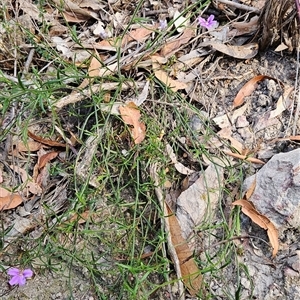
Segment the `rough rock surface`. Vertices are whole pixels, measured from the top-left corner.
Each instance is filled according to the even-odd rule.
[[[268,217],[280,231],[284,230],[287,228],[298,228],[300,225],[300,148],[292,151],[275,155],[272,158],[264,167],[259,170],[257,174],[250,177],[245,181],[245,189],[247,189],[256,177],[256,187],[254,192],[250,199],[253,203],[259,212]]]

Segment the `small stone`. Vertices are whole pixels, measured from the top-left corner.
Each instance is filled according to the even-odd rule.
[[[236,121],[236,128],[241,128],[249,126],[249,122],[247,120],[246,116],[239,116]]]
[[[245,128],[239,128],[237,131],[243,139],[243,140],[248,142],[248,143],[253,140],[254,137],[253,134],[248,127],[243,127]]]
[[[271,100],[269,96],[262,94],[260,94],[257,100],[257,102],[258,106],[265,107],[266,107],[271,105]]]

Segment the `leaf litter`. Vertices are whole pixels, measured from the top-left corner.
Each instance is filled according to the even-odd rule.
[[[180,91],[183,97],[194,99],[198,97],[198,83],[207,84],[209,90],[210,81],[219,84],[222,91],[223,79],[210,79],[215,70],[222,68],[218,63],[211,63],[213,56],[222,53],[227,57],[248,60],[254,57],[258,51],[258,43],[241,43],[243,35],[252,34],[257,28],[259,20],[257,16],[252,16],[246,21],[233,22],[222,27],[198,34],[197,24],[190,21],[190,15],[181,13],[181,7],[177,8],[172,16],[167,16],[168,21],[173,18],[176,31],[169,36],[170,29],[167,21],[164,29],[161,25],[161,18],[154,19],[152,24],[140,25],[128,23],[128,18],[123,12],[114,14],[112,23],[108,23],[108,16],[102,13],[106,6],[96,1],[66,2],[54,1],[56,7],[48,5],[42,19],[38,7],[28,1],[18,1],[21,10],[37,22],[45,21],[50,27],[48,40],[61,54],[62,61],[72,63],[85,72],[87,76],[72,86],[70,93],[56,99],[53,103],[58,112],[71,105],[93,99],[94,95],[105,91],[107,102],[99,105],[101,112],[120,116],[132,138],[134,144],[148,144],[146,137],[146,124],[140,120],[143,116],[143,108],[148,106],[150,79],[154,77],[164,86],[175,94]],[[187,239],[204,222],[203,218],[211,211],[210,217],[214,220],[215,208],[220,198],[223,181],[223,170],[208,163],[199,173],[198,168],[187,166],[181,162],[182,158],[166,142],[167,148],[166,154],[170,158],[175,169],[182,176],[199,176],[199,178],[176,197],[176,203],[187,219],[180,221],[180,212],[172,211],[169,206],[161,205],[164,215],[163,219],[168,219],[170,236],[168,247],[173,248],[174,264],[178,263],[177,270],[178,279],[182,279],[189,293],[194,296],[200,292],[203,278],[194,258],[189,259],[197,251]],[[252,97],[255,93],[259,82],[265,81],[269,89],[273,86],[271,82],[279,82],[276,76],[256,75],[242,87],[235,98],[233,94],[219,97],[217,101],[218,105],[223,107],[218,114],[211,108],[212,120],[220,127],[216,131],[220,138],[225,139],[230,143],[215,143],[216,139],[206,140],[202,147],[215,155],[228,155],[227,159],[234,163],[233,158],[254,164],[264,164],[266,159],[249,156],[258,156],[260,152],[250,133],[253,128],[260,132],[255,122],[263,124],[260,128],[274,126],[270,119],[281,118],[283,113],[290,110],[292,103],[290,99],[293,88],[282,83],[283,94],[277,97],[275,89],[273,98],[278,99],[275,110],[269,109],[266,114],[250,121],[249,111],[256,111],[254,105],[245,105],[239,109],[232,110],[231,104],[233,99],[233,108],[243,105],[246,97]],[[28,136],[34,140],[26,143],[18,141],[15,150],[12,154],[26,154],[38,151],[35,156],[36,161],[33,167],[34,173],[31,177],[26,169],[11,164],[11,169],[20,174],[24,185],[15,193],[2,196],[2,210],[14,209],[35,195],[40,195],[49,183],[49,172],[47,168],[51,162],[56,161],[60,152],[68,149],[69,143],[43,138],[29,131]],[[270,242],[273,247],[273,257],[278,253],[278,236],[275,226],[264,216],[259,214],[248,198],[235,201],[232,205],[242,205],[242,211],[263,228],[267,229]],[[75,169],[79,177],[87,179],[88,184],[97,189],[101,186],[96,174],[89,174],[87,165],[92,163],[91,157],[97,152],[97,146],[100,142],[98,131],[96,139],[87,144],[91,146],[82,156]],[[217,8],[226,19],[234,20],[238,10],[247,8],[220,4]],[[78,43],[68,35],[70,24],[81,24],[82,32],[78,36]],[[138,95],[132,96],[112,102],[112,96],[116,90],[128,93],[139,90]],[[141,75],[137,81],[128,80],[126,72],[134,72],[141,68],[149,78]],[[22,218],[18,231],[24,233],[29,228],[36,226]],[[79,216],[79,223],[84,224],[91,212],[86,209],[83,213],[74,215],[70,220]],[[165,35],[164,43],[151,45],[157,35]],[[119,83],[114,78],[118,72],[124,74],[126,79]],[[201,99],[197,99],[197,105],[207,108],[207,104]],[[248,118],[250,122],[242,124],[240,117]],[[226,97],[230,98],[231,103],[221,103]],[[185,139],[189,147],[191,138],[188,134]],[[90,29],[84,22],[95,23]],[[295,134],[290,136],[290,140],[298,140]],[[175,63],[169,67],[173,58]],[[112,3],[114,9],[118,4]],[[237,83],[245,82],[245,78]],[[191,90],[195,95],[189,95]],[[16,188],[9,187],[8,191]],[[184,293],[181,288],[180,295]],[[47,148],[46,152],[41,148]],[[211,107],[216,104],[210,103]]]

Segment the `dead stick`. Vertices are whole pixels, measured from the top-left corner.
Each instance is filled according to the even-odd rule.
[[[242,10],[253,12],[259,14],[260,14],[260,9],[258,9],[254,7],[250,7],[250,6],[238,3],[227,0],[218,0],[216,1],[230,6],[232,6]]]

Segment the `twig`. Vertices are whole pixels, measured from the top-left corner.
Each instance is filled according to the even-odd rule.
[[[149,16],[154,15],[158,16],[160,14],[167,14],[168,12],[168,10],[166,9],[162,9],[158,10],[152,10],[144,12],[144,16]]]
[[[58,102],[54,103],[54,105],[58,110],[69,104],[73,104],[90,97],[94,94],[98,93],[101,91],[108,91],[116,89],[121,85],[117,82],[107,82],[109,83],[96,84],[92,86],[87,89],[80,92],[75,91],[68,95],[60,99]],[[121,86],[121,91],[138,88],[143,88],[144,84],[143,82],[133,82],[129,81],[127,82],[123,82]]]
[[[227,5],[232,6],[239,9],[252,12],[258,14],[260,14],[260,9],[254,8],[256,7],[251,7],[247,5],[234,2],[227,0],[218,0],[215,2],[219,2]]]
[[[22,77],[28,73],[30,65],[33,59],[33,56],[35,52],[35,49],[31,49],[29,53],[26,61],[24,67]]]

